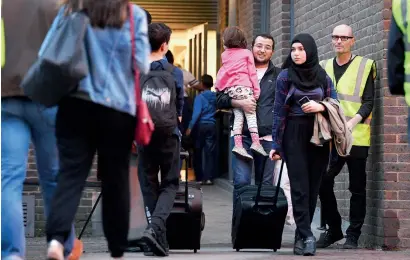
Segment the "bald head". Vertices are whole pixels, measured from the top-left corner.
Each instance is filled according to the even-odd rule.
[[[341,35],[353,37],[353,31],[351,27],[345,24],[343,24],[335,27],[333,31],[333,35]]]
[[[336,53],[337,56],[344,55],[351,55],[351,50],[354,44],[355,40],[353,35],[353,31],[351,27],[345,24],[343,24],[335,27],[332,34],[332,44]]]

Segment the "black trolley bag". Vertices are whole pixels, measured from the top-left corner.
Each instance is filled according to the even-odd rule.
[[[180,153],[181,159],[185,159],[185,168],[186,172],[184,185],[181,185],[176,195],[173,208],[167,220],[167,239],[170,249],[181,249],[194,250],[195,254],[200,247],[201,237],[205,224],[205,216],[203,210],[203,194],[200,185],[196,185],[196,183],[188,183],[188,167],[189,153],[185,151]]]
[[[277,186],[267,185],[262,185],[262,181],[257,185],[248,185],[239,189],[237,193],[238,198],[234,208],[232,223],[232,231],[231,235],[233,248],[237,251],[241,249],[272,249],[276,252],[281,247],[283,230],[288,209],[288,204],[283,190],[280,185],[284,164],[282,160]]]

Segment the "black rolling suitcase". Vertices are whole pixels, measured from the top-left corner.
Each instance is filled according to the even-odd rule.
[[[205,216],[203,212],[203,198],[202,189],[195,183],[188,183],[188,164],[189,156],[188,152],[181,152],[181,158],[185,159],[186,166],[185,183],[181,185],[178,191],[174,202],[174,206],[167,220],[167,239],[170,249],[181,249],[194,250],[195,254],[200,247],[201,236],[205,223]]]
[[[232,243],[233,247],[237,252],[241,249],[272,249],[276,252],[281,246],[283,230],[288,209],[287,201],[284,193],[280,185],[284,165],[283,161],[282,163],[278,180],[278,186],[264,185],[248,185],[239,189],[237,194],[238,198],[234,208],[232,223]]]

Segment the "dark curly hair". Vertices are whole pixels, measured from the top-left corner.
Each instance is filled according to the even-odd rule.
[[[226,28],[223,34],[223,38],[224,44],[227,48],[243,48],[243,49],[247,48],[247,43],[246,38],[244,33],[240,28],[235,26],[236,27],[230,27]]]

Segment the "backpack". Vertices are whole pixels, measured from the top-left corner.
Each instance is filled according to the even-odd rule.
[[[172,72],[174,69],[173,65],[167,64],[164,69],[158,70],[151,70],[147,75],[141,75],[140,81],[142,93],[142,98],[146,103],[156,129],[167,128],[171,131],[177,126],[176,95],[176,84]]]

